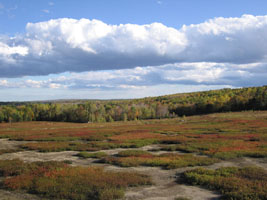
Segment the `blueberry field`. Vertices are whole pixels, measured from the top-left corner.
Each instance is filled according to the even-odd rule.
[[[178,117],[170,119],[160,119],[102,123],[36,122],[0,123],[0,194],[6,199],[71,199],[75,200],[90,199],[129,199],[193,199],[262,200],[267,198],[267,111],[244,111],[182,117]]]

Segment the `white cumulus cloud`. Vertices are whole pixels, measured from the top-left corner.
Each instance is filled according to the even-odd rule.
[[[186,36],[180,31],[173,28],[164,26],[163,24],[157,23],[146,25],[125,24],[117,25],[109,25],[97,20],[80,19],[80,20],[64,18],[37,23],[28,23],[26,27],[26,34],[11,38],[7,43],[13,43],[13,49],[20,48],[22,44],[27,50],[27,56],[20,54],[11,58],[17,62],[10,66],[6,65],[5,60],[1,60],[0,68],[2,72],[0,76],[5,77],[11,77],[29,75],[44,75],[69,71],[77,72],[95,70],[115,69],[132,68],[138,66],[156,65],[168,63],[175,61],[177,57],[185,48],[187,44]]]
[[[260,16],[244,15],[240,18],[222,18],[222,17],[209,20],[203,23],[189,26],[183,26],[181,30],[187,37],[190,42],[186,49],[183,53],[184,57],[183,61],[195,61],[216,62],[239,63],[249,63],[266,61],[267,55],[267,16]]]
[[[26,56],[28,53],[28,49],[27,47],[18,45],[19,46],[10,46],[4,43],[0,42],[0,62],[1,64],[1,61],[5,62],[7,64],[15,63],[16,61],[16,56]],[[1,65],[0,65],[0,69],[1,69]]]
[[[250,85],[265,84],[267,56],[267,16],[244,15],[239,18],[214,18],[199,24],[185,25],[179,29],[168,27],[160,23],[155,23],[144,25],[130,24],[110,25],[98,20],[80,19],[81,20],[67,18],[57,19],[36,23],[27,23],[25,34],[10,37],[6,36],[0,38],[0,78],[7,78],[40,75],[57,74],[65,72],[77,72],[68,77],[62,76],[56,79],[39,82],[20,82],[27,87],[36,87],[59,88],[63,87],[70,88],[91,88],[95,87],[102,88],[141,88],[148,85],[165,84],[192,84],[245,86]],[[17,86],[12,83],[9,87]]]

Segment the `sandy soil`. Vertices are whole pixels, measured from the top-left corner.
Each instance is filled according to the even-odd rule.
[[[103,166],[106,170],[119,171],[134,171],[149,175],[155,184],[151,186],[133,188],[129,188],[126,192],[124,200],[173,200],[178,197],[186,197],[193,200],[214,200],[219,199],[220,195],[206,189],[198,187],[180,184],[176,182],[178,175],[186,170],[193,169],[193,167],[188,167],[170,170],[166,170],[156,167],[137,167],[123,168],[106,164],[96,163],[97,159],[82,159],[73,155],[79,152],[71,151],[43,153],[32,151],[23,151],[21,152],[1,154],[0,159],[13,159],[18,158],[27,162],[42,161],[49,161],[53,160],[58,161],[62,161],[67,160],[72,161],[72,165],[77,166],[85,166],[94,165]],[[242,158],[229,161],[225,161],[208,166],[205,168],[216,169],[222,167],[234,166],[241,167],[254,165],[267,169],[267,162],[262,162],[262,159],[250,158]],[[0,190],[0,200],[38,200],[41,199],[33,195]],[[4,139],[0,139],[0,149],[9,149],[16,148],[18,145],[24,143],[19,141],[11,141]],[[103,150],[102,151],[110,155],[117,154],[118,152],[127,149],[119,148],[121,149]],[[158,148],[157,144],[144,147],[138,149],[142,150],[149,150]],[[164,153],[164,150],[159,152],[151,152],[157,154]]]
[[[122,170],[135,171],[141,173],[146,174],[152,177],[152,179],[155,184],[151,186],[143,187],[131,188],[127,190],[125,196],[124,200],[173,200],[178,197],[186,197],[193,200],[214,200],[219,198],[219,195],[211,191],[197,187],[180,184],[176,182],[178,174],[184,171],[192,168],[186,167],[188,168],[183,168],[171,170],[166,170],[156,167],[138,167],[124,168],[109,166],[106,168],[109,170]]]
[[[187,167],[171,170],[164,170],[160,168],[150,167],[136,167],[131,169],[151,176],[155,184],[150,187],[134,188],[130,189],[126,192],[125,199],[128,200],[173,200],[178,197],[186,197],[193,200],[214,200],[219,199],[220,195],[206,189],[198,187],[180,184],[176,184],[177,177],[181,173],[187,170],[193,169],[197,167]],[[261,162],[261,159],[251,158],[242,158],[229,161],[225,161],[205,167],[211,169],[216,169],[221,167],[225,167],[236,166],[236,167],[255,166],[261,167],[267,169],[267,163]]]
[[[12,141],[8,139],[0,139],[0,149],[14,149],[18,148],[18,146],[22,144],[29,143],[29,141]]]

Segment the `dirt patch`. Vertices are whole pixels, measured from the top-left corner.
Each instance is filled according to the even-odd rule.
[[[139,150],[148,151],[153,154],[160,154],[159,152],[163,153],[167,153],[169,151],[154,151],[156,152],[150,151],[156,149],[160,149],[160,146],[155,144],[151,145],[148,145],[143,147],[137,148],[120,148],[105,150],[101,150],[98,152],[104,152],[109,155],[113,155],[117,154],[122,151],[129,150]]]
[[[190,199],[199,200],[204,200],[219,199],[220,195],[208,190],[197,187],[184,185],[176,183],[177,177],[177,172],[193,168],[184,168],[180,170],[164,170],[160,168],[150,167],[136,167],[131,169],[133,170],[142,173],[146,174],[152,177],[152,179],[155,185],[148,187],[136,188],[132,188],[127,191],[125,195],[125,200],[173,200],[178,197],[186,197]]]
[[[45,200],[43,197],[42,199],[34,195],[27,194],[25,193],[21,193],[12,191],[12,192],[10,191],[0,190],[0,200]]]
[[[176,169],[170,170],[166,170],[156,167],[139,167],[123,168],[115,166],[106,166],[105,169],[115,171],[134,171],[145,174],[151,176],[153,181],[156,185],[146,187],[132,188],[128,189],[125,195],[125,200],[173,200],[178,197],[186,197],[193,200],[215,200],[220,198],[220,195],[217,193],[206,189],[195,186],[191,186],[177,183],[177,177],[183,172],[198,167],[187,167]],[[216,169],[222,167],[237,167],[256,166],[261,167],[267,169],[267,163],[262,161],[264,159],[254,158],[240,158],[229,161],[224,161],[208,166],[202,166],[205,168],[212,169]]]
[[[214,165],[207,166],[204,168],[213,169],[217,169],[223,167],[242,167],[255,166],[260,167],[266,169],[267,169],[267,162],[264,162],[264,159],[260,158],[251,158],[246,157],[242,158],[239,158],[228,161],[223,161],[218,163],[212,164]]]
[[[67,161],[65,160],[71,161],[73,165],[86,166],[90,165],[91,164],[96,160],[94,159],[79,159],[81,158],[74,156],[79,152],[73,151],[54,152],[44,153],[33,151],[23,151],[21,152],[12,153],[8,153],[1,155],[0,156],[0,160],[5,160],[18,159],[22,160],[26,162],[47,161]]]
[[[0,149],[16,149],[20,146],[19,145],[27,143],[29,143],[29,141],[14,141],[7,139],[0,139]]]
[[[124,168],[107,164],[97,163],[97,159],[87,158],[89,159],[84,159],[74,156],[79,152],[75,151],[54,152],[44,153],[33,151],[20,151],[22,152],[10,153],[0,155],[0,160],[15,159],[20,159],[27,162],[44,161],[62,161],[67,160],[71,161],[73,166],[88,166],[95,165],[104,167],[105,170],[120,171],[133,171],[145,174],[150,176],[155,184],[151,186],[133,188],[129,188],[126,192],[124,200],[173,200],[178,197],[186,197],[193,200],[214,200],[219,199],[220,195],[209,190],[199,187],[180,184],[176,183],[179,174],[187,170],[193,169],[197,167],[186,167],[177,169],[167,170],[156,167],[142,167],[144,166],[136,167]],[[258,166],[267,169],[267,162],[263,162],[263,159],[251,158],[240,158],[232,160],[219,162],[209,166],[205,166],[205,168],[214,169],[233,166],[239,167],[250,166]],[[11,191],[0,190],[0,200],[41,200],[37,196]],[[10,141],[7,139],[0,139],[0,149],[10,149],[17,148],[24,141]],[[118,148],[120,149],[103,150],[99,151],[112,155],[116,154],[121,151],[130,149]],[[159,145],[151,145],[135,149],[147,151],[153,149],[157,149]],[[166,151],[159,151],[157,152],[150,152],[154,154],[166,153]]]
[[[176,174],[192,168],[189,167],[172,170],[164,170],[160,168],[156,167],[135,167],[125,168],[99,163],[95,163],[96,159],[82,159],[73,155],[79,153],[75,151],[54,152],[46,153],[37,152],[33,151],[21,151],[23,152],[9,153],[0,155],[0,159],[14,159],[18,158],[26,162],[45,161],[62,161],[67,160],[72,161],[72,165],[77,166],[90,166],[88,165],[103,166],[106,170],[119,171],[133,171],[145,174],[151,176],[153,181],[156,185],[145,187],[131,188],[127,190],[124,200],[142,200],[140,199],[148,200],[153,199],[157,200],[170,199],[174,199],[177,197],[186,197],[198,200],[216,199],[220,196],[210,191],[196,187],[177,184],[176,181]],[[102,150],[110,155],[118,153],[118,152],[127,149],[115,149],[111,150]],[[24,200],[29,198],[21,194],[15,194],[13,195],[18,195],[13,198],[16,200]],[[5,195],[13,194],[9,192]],[[199,198],[192,198],[196,196]],[[145,148],[139,148],[143,150]],[[1,196],[1,190],[0,193]]]

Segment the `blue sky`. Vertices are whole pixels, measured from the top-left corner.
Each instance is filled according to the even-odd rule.
[[[267,11],[267,2],[263,0],[205,0],[201,1],[197,0],[77,0],[19,0],[1,0],[0,2],[3,8],[1,9],[0,28],[0,34],[11,34],[25,32],[25,25],[29,22],[37,22],[60,18],[71,18],[78,19],[83,18],[100,20],[108,24],[125,24],[129,23],[136,24],[149,24],[155,22],[159,22],[171,27],[180,28],[182,25],[197,24],[209,19],[216,17],[239,17],[244,14],[265,15]]]
[[[100,0],[96,1],[86,0],[75,1],[71,0],[0,0],[0,101],[14,101],[77,98],[89,99],[130,98],[161,95],[179,92],[186,92],[231,87],[230,88],[266,85],[267,69],[267,2],[263,0],[226,0],[222,1],[208,0],[113,0]]]

